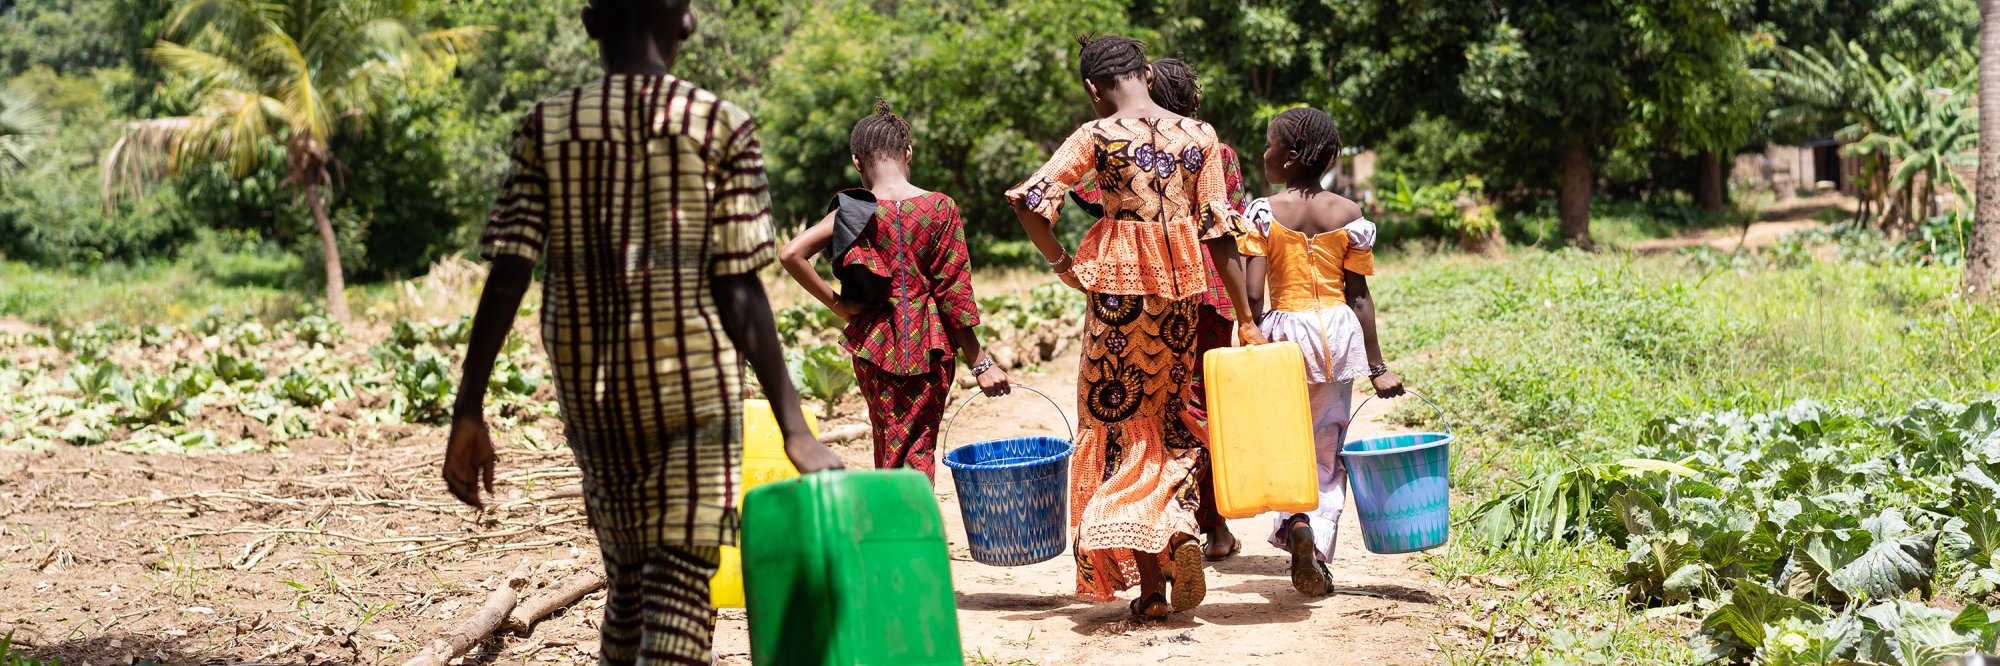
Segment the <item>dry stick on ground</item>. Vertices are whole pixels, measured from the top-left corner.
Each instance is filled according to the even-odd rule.
[[[551,592],[519,604],[509,615],[503,628],[516,634],[527,635],[536,622],[559,609],[570,606],[583,597],[603,587],[607,583],[603,571],[594,569],[578,573],[565,580]]]
[[[822,441],[829,444],[842,443],[859,439],[869,434],[869,425],[849,425],[837,426],[830,428],[819,437]]]
[[[489,596],[476,614],[454,627],[444,635],[428,643],[423,650],[406,662],[403,666],[444,666],[451,660],[464,654],[499,628],[517,603],[519,586],[525,583],[529,565],[523,560]]]

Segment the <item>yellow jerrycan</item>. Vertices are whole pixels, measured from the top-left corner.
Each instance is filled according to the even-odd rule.
[[[1310,407],[1302,350],[1296,343],[1287,341],[1255,346],[1220,348],[1208,351],[1203,357],[1206,401],[1216,508],[1225,518],[1247,518],[1270,511],[1305,512],[1318,507],[1317,472]]]
[[[798,473],[783,450],[783,438],[770,405],[765,400],[746,400],[744,414],[744,452],[742,482],[738,487],[737,504],[740,512],[747,489],[772,482],[797,477]],[[711,603],[718,608],[745,608],[745,598],[741,552],[738,547],[724,546],[721,550],[721,561],[711,583]],[[817,420],[809,411],[803,416],[810,430],[817,435]]]

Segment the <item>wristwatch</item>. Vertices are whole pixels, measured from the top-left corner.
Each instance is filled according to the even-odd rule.
[[[1370,379],[1379,377],[1388,373],[1389,369],[1386,363],[1379,363],[1369,366],[1368,370]]]

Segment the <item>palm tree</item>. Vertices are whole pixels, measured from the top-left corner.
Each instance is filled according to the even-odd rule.
[[[1983,300],[1992,300],[1996,288],[2000,288],[2000,0],[1980,0],[1981,19],[1978,60],[1978,163],[1975,223],[1967,250],[1966,279],[1967,290],[1972,297]]]
[[[1770,74],[1788,102],[1772,112],[1779,121],[1812,124],[1830,122],[1845,123],[1835,135],[1854,140],[1847,152],[1870,157],[1864,180],[1864,198],[1879,205],[1878,225],[1891,230],[1907,229],[1913,222],[1936,213],[1931,192],[1948,185],[1961,203],[1969,198],[1966,184],[1951,167],[1966,164],[1977,135],[1972,103],[1976,72],[1961,59],[1943,58],[1919,70],[1887,55],[1873,57],[1858,44],[1834,42],[1824,51],[1810,47],[1785,54],[1786,68]]]
[[[287,183],[309,212],[322,243],[329,313],[340,321],[349,320],[338,246],[328,214],[333,167],[338,163],[330,148],[337,133],[365,127],[397,85],[410,83],[417,75],[453,67],[456,56],[471,48],[482,28],[419,29],[414,4],[408,0],[189,0],[172,14],[165,34],[182,41],[160,41],[149,53],[164,71],[193,85],[195,109],[186,115],[132,122],[107,156],[104,187],[108,206],[123,190],[136,194],[148,183],[178,175],[206,163],[221,162],[238,178],[263,166],[266,145],[282,145]]]
[[[1885,55],[1882,66],[1869,72],[1870,96],[1879,127],[1862,135],[1850,148],[1856,154],[1885,156],[1881,163],[1896,165],[1886,172],[1887,190],[1895,197],[1882,219],[1882,226],[1906,229],[1914,222],[1937,214],[1932,193],[1941,186],[1949,186],[1959,203],[1971,199],[1965,182],[1951,167],[1968,165],[1977,137],[1977,120],[1972,107],[1975,72],[1969,70],[1950,78],[1945,66],[1934,66],[1918,73]]]
[[[0,89],[0,182],[29,167],[29,158],[39,139],[50,132],[55,124],[53,118],[36,98],[27,92],[16,88]]]

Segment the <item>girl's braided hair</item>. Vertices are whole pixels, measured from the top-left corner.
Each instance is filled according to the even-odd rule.
[[[1297,162],[1313,173],[1324,173],[1340,152],[1341,142],[1336,125],[1330,116],[1321,110],[1309,107],[1295,107],[1279,114],[1271,123],[1271,132],[1287,149],[1298,152]]]
[[[1106,35],[1093,38],[1086,36],[1076,37],[1080,45],[1079,58],[1079,73],[1081,77],[1105,87],[1122,79],[1142,74],[1147,65],[1144,43],[1130,38]]]
[[[1154,77],[1150,95],[1154,102],[1169,111],[1182,116],[1193,117],[1199,110],[1202,91],[1197,81],[1196,72],[1183,60],[1176,58],[1162,58],[1152,64]]]
[[[894,113],[886,100],[878,97],[872,114],[863,118],[854,125],[850,137],[850,149],[855,158],[864,164],[878,159],[899,159],[912,145],[910,128],[908,123]]]

